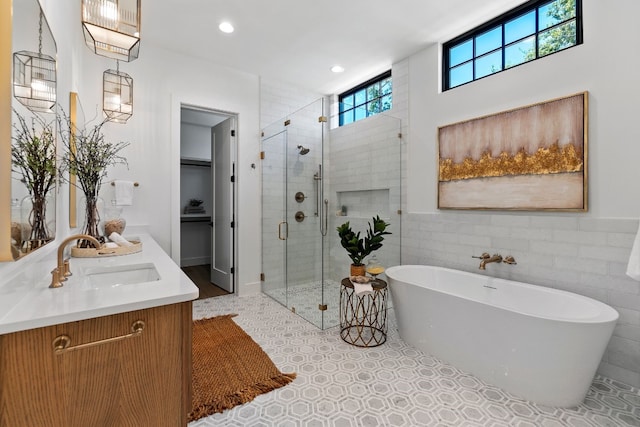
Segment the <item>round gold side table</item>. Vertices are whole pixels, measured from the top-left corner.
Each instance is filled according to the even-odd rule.
[[[377,279],[371,283],[373,288],[373,293],[357,295],[349,278],[345,278],[341,281],[340,304],[340,333],[342,340],[350,344],[361,347],[374,347],[383,344],[387,337],[387,327],[386,323],[387,315],[387,282]]]

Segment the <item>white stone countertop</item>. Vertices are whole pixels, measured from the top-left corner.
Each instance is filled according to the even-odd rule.
[[[49,258],[46,272],[35,266],[31,269],[28,264],[14,277],[0,283],[0,334],[4,334],[69,322],[194,300],[199,296],[198,288],[148,234],[139,233],[134,236],[124,236],[130,240],[140,240],[142,244],[142,252],[133,254],[100,258],[71,258],[70,263],[72,275],[61,288],[48,288],[51,281],[50,271],[56,266],[55,255]],[[146,263],[154,263],[161,279],[155,281],[124,285],[95,287],[89,286],[82,272],[87,269]]]

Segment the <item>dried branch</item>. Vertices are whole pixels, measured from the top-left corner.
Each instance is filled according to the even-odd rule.
[[[14,113],[18,119],[13,125],[15,132],[12,136],[13,142],[11,147],[12,165],[12,171],[21,175],[29,194],[33,197],[45,198],[55,184],[56,170],[56,147],[53,123],[47,123],[43,118],[36,114],[33,115],[31,126],[27,125],[27,120],[14,109]]]

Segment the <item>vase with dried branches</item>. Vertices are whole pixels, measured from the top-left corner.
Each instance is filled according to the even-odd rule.
[[[27,253],[47,243],[53,239],[52,233],[47,224],[47,196],[55,186],[56,176],[56,148],[55,135],[53,123],[47,123],[43,118],[36,114],[32,116],[31,125],[14,109],[14,113],[17,118],[13,126],[15,131],[12,137],[13,141],[11,148],[12,166],[12,172],[19,174],[29,194],[29,201],[28,224],[22,224],[21,229],[28,230],[28,236],[23,236],[20,251]]]
[[[82,230],[82,234],[87,234],[103,242],[104,238],[99,230],[100,216],[98,208],[99,194],[103,180],[107,175],[107,167],[122,164],[127,165],[126,158],[118,154],[130,144],[126,142],[113,143],[106,140],[103,131],[103,126],[110,121],[106,119],[88,129],[73,129],[69,118],[63,112],[62,117],[58,117],[61,137],[65,150],[65,155],[61,158],[60,175],[69,183],[68,176],[64,173],[74,174],[77,178],[75,183],[71,183],[81,190],[85,197],[85,222]],[[76,245],[80,248],[94,247],[88,240],[80,239]]]

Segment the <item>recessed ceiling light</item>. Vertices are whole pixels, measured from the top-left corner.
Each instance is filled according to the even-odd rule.
[[[344,72],[344,68],[342,66],[338,65],[333,65],[335,66],[331,67],[331,71],[335,73],[339,73]]]
[[[224,32],[225,33],[232,33],[234,30],[234,28],[232,24],[228,22],[222,22],[219,26],[220,31]]]

